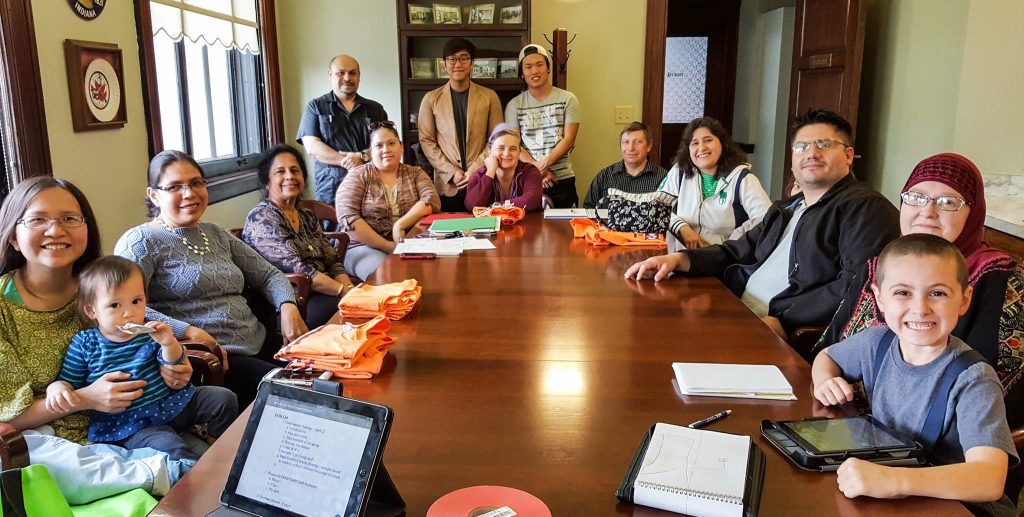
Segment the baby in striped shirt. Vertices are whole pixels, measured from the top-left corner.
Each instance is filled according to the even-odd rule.
[[[70,344],[58,379],[47,388],[46,409],[66,412],[82,409],[83,398],[76,392],[110,373],[123,372],[131,376],[126,380],[143,380],[147,385],[125,411],[114,413],[91,411],[88,437],[90,441],[116,444],[129,449],[148,447],[165,452],[174,459],[198,460],[198,455],[187,446],[178,433],[191,429],[194,424],[206,424],[211,437],[219,437],[238,415],[237,398],[231,391],[220,387],[169,384],[162,379],[157,365],[182,365],[186,359],[184,347],[176,340],[169,325],[155,321],[145,322],[146,298],[143,277],[138,267],[129,260],[116,256],[107,256],[94,261],[79,274],[79,314],[86,326],[95,325],[76,334]],[[129,324],[146,327],[132,329]],[[144,330],[137,334],[131,330]]]

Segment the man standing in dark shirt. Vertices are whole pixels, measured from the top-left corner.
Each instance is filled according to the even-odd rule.
[[[296,138],[315,160],[315,183],[316,199],[333,206],[336,192],[348,170],[368,161],[369,137],[369,123],[387,120],[387,115],[382,105],[357,94],[360,78],[359,64],[352,56],[338,55],[331,60],[329,70],[332,91],[309,102],[301,120]]]

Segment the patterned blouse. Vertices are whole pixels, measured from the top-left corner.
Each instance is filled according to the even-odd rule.
[[[77,313],[77,297],[62,307],[51,311],[33,311],[12,302],[5,297],[0,297],[0,421],[8,422],[23,412],[36,400],[45,398],[46,387],[56,379],[64,360],[65,355],[72,338],[81,328]],[[50,423],[57,436],[76,442],[84,442],[89,423],[88,418],[84,413],[75,413]],[[13,281],[13,274],[7,274],[0,278],[0,290]]]
[[[332,278],[345,272],[343,264],[338,258],[335,249],[326,239],[319,221],[309,209],[299,207],[299,230],[294,230],[285,217],[281,209],[268,199],[264,199],[249,212],[242,235],[243,240],[257,251],[272,264],[284,273],[302,273],[312,279],[317,273],[324,273]]]
[[[422,201],[433,209],[435,213],[440,211],[440,200],[432,181],[422,169],[404,164],[399,166],[396,185],[397,189],[396,196],[399,216],[395,217],[389,204],[385,186],[380,178],[380,172],[371,162],[350,170],[337,192],[335,205],[339,224],[343,231],[352,232],[355,222],[361,218],[375,231],[386,239],[391,239],[394,222],[403,215],[409,212],[418,201]],[[362,244],[350,233],[352,237],[350,246]]]

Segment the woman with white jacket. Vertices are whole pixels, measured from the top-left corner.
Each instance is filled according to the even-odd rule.
[[[703,117],[692,120],[684,130],[675,164],[658,190],[677,197],[676,206],[669,225],[670,251],[678,251],[681,245],[691,249],[716,244],[738,236],[752,225],[742,226],[749,221],[759,221],[770,205],[770,199],[755,175],[750,174],[750,165],[744,162],[747,156],[734,142],[723,126],[715,118]]]

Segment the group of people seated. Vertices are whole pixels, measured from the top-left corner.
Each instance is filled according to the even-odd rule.
[[[304,157],[289,145],[267,149],[257,169],[267,197],[249,212],[241,239],[203,218],[208,205],[207,180],[200,164],[181,151],[162,151],[150,162],[145,200],[151,219],[125,232],[109,257],[101,257],[98,223],[84,194],[68,181],[46,177],[24,180],[5,198],[0,215],[0,419],[24,432],[33,461],[47,465],[69,502],[85,502],[136,487],[161,495],[191,466],[204,447],[186,435],[198,423],[213,441],[254,397],[261,378],[280,363],[273,356],[282,347],[335,315],[339,298],[369,276],[424,215],[510,202],[529,211],[578,203],[569,153],[580,125],[576,97],[550,85],[550,57],[543,47],[529,44],[520,54],[520,71],[528,88],[502,112],[495,93],[468,80],[476,50],[471,43],[456,37],[443,48],[449,83],[425,96],[418,118],[419,143],[434,173],[403,163],[404,145],[380,104],[358,96],[359,66],[349,55],[330,61],[331,92],[309,103],[297,136],[316,165],[316,198],[334,205],[339,227],[351,237],[343,259],[326,237],[320,220],[299,204],[308,179]],[[831,111],[813,110],[795,120],[791,137],[796,193],[772,202],[721,122],[699,117],[687,126],[671,171],[648,160],[652,141],[645,125],[632,123],[619,135],[622,160],[599,172],[583,205],[602,207],[608,190],[667,193],[677,201],[665,232],[675,240],[669,253],[632,265],[624,274],[629,281],[664,280],[672,275],[715,275],[784,340],[806,327],[827,327],[817,344],[798,350],[813,365],[814,397],[825,405],[852,400],[851,381],[864,380],[877,417],[913,435],[925,416],[909,401],[930,399],[949,362],[971,349],[983,357],[958,376],[947,404],[945,434],[931,461],[941,467],[910,470],[850,462],[839,469],[839,488],[849,496],[893,497],[916,494],[987,504],[986,513],[1010,512],[1021,482],[1009,467],[1019,462],[1008,428],[1024,423],[1019,381],[1024,368],[1024,270],[1008,255],[982,242],[986,209],[981,173],[969,159],[953,154],[937,154],[918,163],[902,191],[899,209],[853,176],[853,131],[846,120]],[[225,350],[225,387],[193,387],[183,341]],[[303,317],[285,273],[306,274],[314,291]],[[245,289],[256,290],[267,303],[262,309],[246,299]],[[887,342],[887,355],[875,363],[875,350]]]

